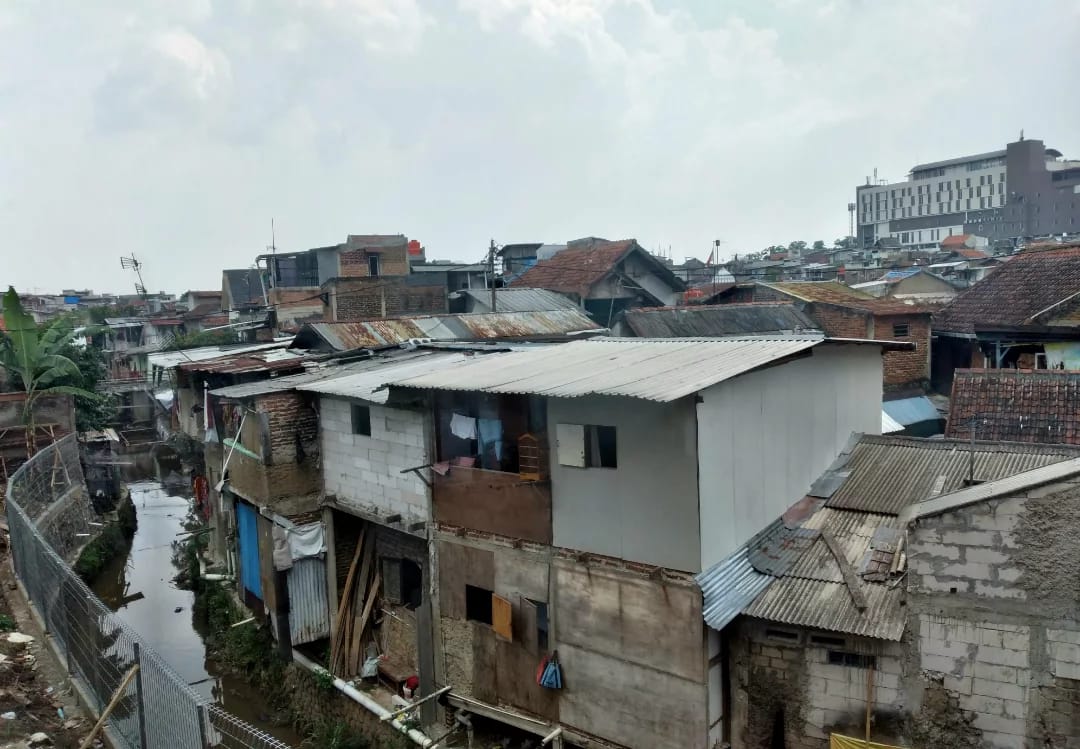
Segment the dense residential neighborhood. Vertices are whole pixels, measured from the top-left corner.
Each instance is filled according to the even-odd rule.
[[[105,457],[161,445],[199,529],[195,575],[232,596],[245,624],[265,631],[265,657],[326,677],[343,713],[370,714],[425,747],[438,736],[582,747],[826,747],[869,738],[877,746],[1027,747],[1037,737],[1059,747],[1071,742],[1080,644],[1072,579],[1056,559],[1070,555],[1080,463],[1080,396],[1071,352],[1080,342],[1069,308],[1079,288],[1068,271],[1080,244],[1044,241],[973,260],[994,259],[986,276],[963,283],[931,269],[980,241],[880,255],[879,281],[812,280],[787,260],[790,275],[760,278],[732,263],[681,268],[630,240],[508,245],[476,268],[428,262],[423,244],[402,235],[349,235],[343,244],[258,257],[253,270],[222,270],[221,289],[120,298],[75,291],[21,298],[24,318],[5,316],[6,329],[86,319],[80,344],[104,357],[97,390],[113,407],[107,428],[74,424],[70,395],[34,399],[35,433],[46,444],[80,432],[88,485],[118,493]],[[12,391],[3,452],[5,477],[16,481],[26,457],[23,401]]]
[[[1080,749],[1080,100],[1067,92],[1080,67],[1080,3],[631,0],[181,0],[177,2],[5,2],[0,11],[0,219],[0,749]]]

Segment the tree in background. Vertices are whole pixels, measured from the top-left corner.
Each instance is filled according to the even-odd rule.
[[[6,330],[0,339],[0,365],[8,376],[10,386],[24,392],[23,412],[28,458],[37,451],[34,406],[43,394],[64,394],[91,400],[100,399],[97,394],[82,387],[64,383],[82,377],[78,365],[64,352],[70,352],[75,338],[74,327],[68,316],[60,317],[47,324],[40,332],[32,317],[23,308],[14,287],[10,287],[2,299],[3,317]]]
[[[814,241],[812,246],[812,250],[817,251],[822,251],[826,249],[825,241],[821,240]]]
[[[136,316],[138,313],[135,307],[131,305],[113,305],[109,306],[104,306],[90,307],[87,311],[87,317],[90,324],[95,325],[103,325],[107,317],[129,317]]]

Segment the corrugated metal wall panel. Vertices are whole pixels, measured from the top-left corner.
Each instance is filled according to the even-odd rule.
[[[237,502],[237,530],[239,543],[241,582],[244,588],[259,599],[263,599],[260,571],[257,519],[257,514],[252,506],[243,502]]]
[[[289,601],[289,618],[290,638],[293,645],[311,642],[330,636],[330,623],[327,593],[326,562],[324,558],[310,557],[294,561],[292,568],[288,571],[287,578]]]

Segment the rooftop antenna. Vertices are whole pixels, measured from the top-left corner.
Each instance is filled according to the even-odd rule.
[[[272,239],[271,244],[265,248],[270,251],[272,254],[276,254],[276,238],[275,231],[274,220],[272,217],[271,222],[271,227]]]
[[[135,285],[136,292],[144,299],[147,297],[147,291],[141,273],[142,264],[135,256],[133,252],[130,257],[124,255],[120,259],[122,268],[134,270],[138,279]]]

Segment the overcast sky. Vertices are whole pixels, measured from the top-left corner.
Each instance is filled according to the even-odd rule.
[[[847,233],[847,201],[875,166],[885,178],[899,179],[916,163],[1001,148],[1020,133],[1080,157],[1079,0],[1025,2],[720,0],[98,0],[1,0],[0,5],[0,282],[26,290],[76,287],[127,292],[134,280],[118,266],[120,254],[135,252],[151,289],[220,288],[222,267],[249,267],[270,242],[271,216],[282,252],[341,242],[348,233],[403,233],[426,244],[429,257],[477,261],[492,237],[498,242],[561,241],[580,236],[635,237],[649,249],[670,247],[675,258],[707,256],[712,240],[721,238],[724,255],[797,239],[830,241]]]

